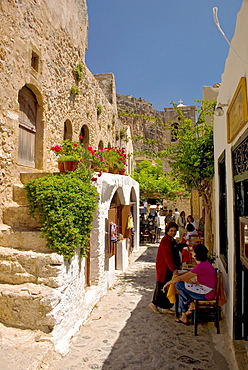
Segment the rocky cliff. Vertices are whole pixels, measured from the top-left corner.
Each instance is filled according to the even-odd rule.
[[[133,141],[134,152],[145,150],[149,150],[158,151],[164,149],[165,143],[168,139],[168,133],[165,129],[164,112],[155,110],[152,104],[141,98],[135,98],[130,95],[117,95],[118,116],[123,125],[129,125],[131,129],[131,133]],[[138,137],[144,137],[146,140],[134,140]]]

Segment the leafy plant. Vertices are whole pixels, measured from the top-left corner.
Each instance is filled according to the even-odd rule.
[[[104,150],[103,149],[95,150],[91,147],[88,147],[88,153],[90,153],[91,168],[92,168],[96,171],[104,171],[107,169],[107,165],[104,154]]]
[[[71,88],[71,94],[75,95],[79,95],[80,91],[78,86],[77,85],[73,85]]]
[[[120,134],[119,135],[121,140],[127,137],[127,128],[124,128],[120,130]]]
[[[184,187],[179,184],[178,181],[174,180],[168,174],[164,174],[163,171],[162,161],[159,159],[157,159],[155,164],[147,160],[142,161],[136,165],[136,167],[132,176],[139,183],[140,187],[140,194],[141,198],[162,199],[173,199],[180,195],[186,194]]]
[[[97,104],[97,115],[99,116],[102,112],[103,108],[101,104]]]
[[[123,146],[122,148],[118,147],[108,147],[103,149],[104,157],[109,169],[109,172],[115,172],[119,170],[125,169],[127,164],[126,159],[127,157],[125,153],[125,149]]]
[[[79,156],[75,154],[76,155],[63,155],[58,158],[59,163],[60,162],[73,161],[79,161],[80,159],[80,157]]]
[[[213,126],[208,124],[205,119],[206,115],[211,116],[214,114],[214,110],[216,103],[216,99],[210,100],[202,101],[199,110],[198,108],[199,116],[197,123],[194,126],[191,120],[185,117],[176,104],[172,103],[178,115],[179,123],[177,130],[177,141],[170,144],[168,148],[163,154],[169,159],[169,163],[172,169],[173,176],[190,191],[194,188],[198,191],[202,199],[203,208],[205,208],[205,217],[206,231],[205,242],[211,252],[213,245],[212,220],[212,181],[214,174],[214,153]]]
[[[65,260],[69,261],[74,255],[77,248],[81,248],[81,256],[87,257],[89,249],[89,237],[92,226],[93,216],[97,206],[96,198],[97,194],[96,188],[90,184],[89,172],[80,169],[72,173],[56,175],[52,175],[29,181],[25,186],[31,214],[33,215],[36,209],[40,217],[42,236],[46,238],[47,242],[47,247],[64,256]]]
[[[173,171],[174,176],[191,191],[192,187],[197,189],[201,195],[205,192],[214,174],[214,155],[213,132],[213,125],[208,125],[205,121],[204,117],[213,113],[216,102],[209,102],[208,105],[206,100],[200,110],[200,120],[193,126],[192,120],[184,117],[182,112],[177,108],[176,104],[173,104],[178,114],[180,123],[177,130],[177,143],[172,143],[164,153],[165,156],[169,158],[169,163]],[[174,129],[173,125],[169,126],[169,128]]]
[[[58,157],[58,161],[75,161],[73,160],[79,161],[83,156],[84,158],[84,152],[86,152],[86,149],[78,142],[67,139],[68,140],[63,140],[61,146],[59,145],[52,146],[51,149]]]
[[[77,81],[81,81],[83,76],[83,70],[84,72],[83,64],[80,62],[79,62],[76,67],[75,70],[75,74]]]

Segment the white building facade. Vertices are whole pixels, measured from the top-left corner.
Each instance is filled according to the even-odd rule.
[[[227,302],[224,309],[229,331],[233,339],[247,339],[248,334],[248,304],[247,300],[248,282],[248,238],[246,221],[248,216],[248,126],[247,103],[248,59],[248,48],[247,44],[248,30],[248,0],[244,0],[237,18],[235,33],[231,43],[229,54],[227,58],[218,96],[214,124],[215,170],[215,194],[216,216],[215,243],[218,257],[218,266],[223,273],[224,286],[227,297]]]

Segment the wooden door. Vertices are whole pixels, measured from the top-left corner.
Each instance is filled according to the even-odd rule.
[[[18,163],[24,165],[31,167],[35,167],[35,150],[36,128],[37,104],[35,95],[27,87],[23,87],[20,91],[18,96],[19,108],[19,131],[18,154]]]

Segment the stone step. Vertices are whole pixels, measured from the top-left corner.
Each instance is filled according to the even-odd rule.
[[[19,285],[0,284],[0,321],[5,325],[23,329],[41,330],[46,333],[50,333],[53,329],[55,322],[53,311],[56,306],[60,303],[61,298],[60,293],[55,289],[45,286],[28,283]]]
[[[36,229],[28,228],[12,228],[9,226],[4,224],[0,224],[0,247],[4,247],[13,248],[20,250],[24,250],[29,251],[29,250],[42,253],[52,253],[51,249],[46,247],[46,243],[47,243],[45,238],[41,237],[41,232]]]
[[[49,172],[21,172],[20,175],[20,179],[22,183],[22,184],[26,184],[29,181],[34,179],[39,178],[46,176],[53,173]]]
[[[23,185],[15,184],[13,186],[13,198],[14,202],[18,203],[19,205],[23,205],[27,206],[28,204],[28,200],[26,194],[26,190],[25,190]]]
[[[0,283],[9,284],[14,284],[18,285],[27,283],[31,283],[39,285],[41,284],[53,288],[57,288],[64,284],[63,277],[64,261],[62,256],[55,253],[37,253],[33,251],[22,251],[11,248],[0,247]]]
[[[12,205],[14,206],[10,206],[3,210],[3,223],[12,227],[17,227],[15,228],[21,227],[26,228],[24,227],[31,228],[40,228],[39,217],[36,213],[35,218],[30,216],[29,212],[29,208],[28,206],[20,205]]]

